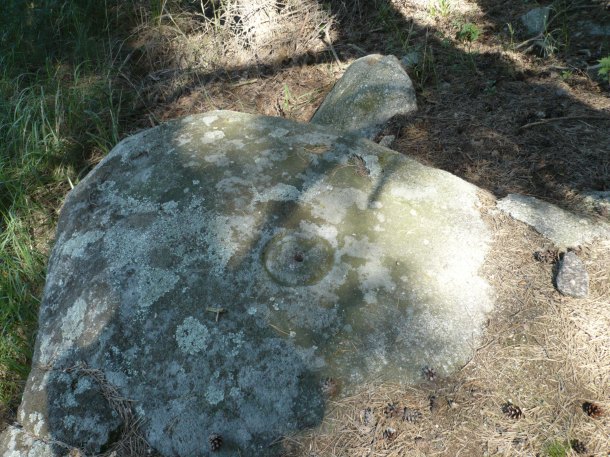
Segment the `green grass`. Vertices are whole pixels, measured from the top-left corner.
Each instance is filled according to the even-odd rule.
[[[119,140],[124,119],[133,112],[129,96],[119,83],[118,75],[121,69],[115,64],[121,43],[118,38],[125,34],[128,22],[114,1],[92,0],[4,0],[0,24],[0,270],[0,410],[13,407],[17,404],[29,369],[49,248],[57,217],[57,210],[71,185],[77,183],[91,167],[94,157],[101,157]]]
[[[407,28],[404,23],[404,18],[392,7],[382,2],[376,10],[376,19],[389,38],[387,44],[388,50],[392,50],[399,53],[405,53],[410,49],[412,36],[414,28],[414,24],[412,21]]]
[[[450,0],[438,0],[435,2],[431,2],[429,8],[430,14],[434,17],[438,16],[443,17],[448,17],[451,12],[452,7],[451,6]]]

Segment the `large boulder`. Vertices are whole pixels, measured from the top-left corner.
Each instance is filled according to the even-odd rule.
[[[486,312],[493,306],[487,284],[479,275],[490,237],[478,209],[477,188],[446,172],[428,167],[374,143],[315,124],[299,124],[284,119],[217,111],[176,120],[123,140],[68,196],[62,210],[44,292],[32,368],[18,414],[19,425],[6,430],[0,440],[5,455],[63,455],[71,445],[93,454],[110,449],[134,422],[147,442],[163,456],[198,456],[210,451],[209,435],[218,434],[224,439],[218,455],[275,456],[272,444],[284,434],[318,424],[323,419],[330,377],[347,392],[369,380],[416,381],[423,366],[434,367],[441,375],[459,367],[470,357]]]

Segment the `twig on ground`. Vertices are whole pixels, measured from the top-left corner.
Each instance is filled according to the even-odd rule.
[[[354,49],[364,55],[368,54],[367,53],[364,49],[354,44],[350,43],[346,46],[348,46]]]
[[[541,125],[553,122],[561,121],[566,120],[581,120],[588,119],[599,120],[603,120],[610,121],[610,117],[600,116],[567,116],[565,117],[549,118],[534,122],[523,125],[518,129],[520,130],[532,127],[537,125]]]
[[[343,65],[342,64],[336,52],[332,43],[328,29],[328,27],[325,27],[325,41],[327,42],[334,57],[339,66]]]
[[[544,37],[543,33],[541,33],[537,35],[524,41],[518,45],[513,49],[518,50],[522,48],[531,43],[544,38]]]

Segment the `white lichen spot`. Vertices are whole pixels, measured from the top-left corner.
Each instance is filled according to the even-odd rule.
[[[265,157],[256,157],[254,160],[255,164],[258,166],[259,170],[266,169],[264,168],[269,168],[272,166],[272,162],[269,158]]]
[[[237,398],[241,397],[242,393],[240,388],[236,387],[232,387],[230,390],[229,394],[231,397],[236,399]]]
[[[327,187],[320,183],[308,189],[302,196],[300,200],[311,205],[311,212],[313,216],[321,218],[333,224],[339,224],[346,216],[348,209],[355,206],[359,210],[364,211],[367,207],[368,201],[368,197],[366,193],[358,189],[352,188],[339,188],[333,190],[332,186]]]
[[[252,316],[256,314],[257,312],[257,307],[255,306],[250,306],[247,311],[248,314]]]
[[[279,201],[294,201],[299,197],[300,193],[296,187],[282,183],[280,183],[272,187],[264,190],[256,195],[254,200],[258,202]]]
[[[229,165],[229,160],[225,153],[216,153],[214,154],[210,154],[205,156],[204,159],[206,162],[211,163],[217,166],[225,166]]]
[[[201,121],[207,125],[205,126],[209,126],[217,120],[218,120],[218,116],[214,115],[210,115],[212,116],[208,116],[201,118]]]
[[[83,377],[79,379],[76,389],[74,391],[75,394],[78,394],[86,392],[92,389],[93,385],[92,381],[89,378]]]
[[[234,216],[232,217],[219,215],[214,217],[209,217],[208,222],[209,231],[207,236],[207,240],[210,247],[207,256],[213,260],[213,264],[212,271],[218,274],[221,274],[226,265],[234,254],[246,243],[253,238],[255,231],[255,225],[256,221],[253,216]]]
[[[199,185],[200,183],[200,181],[198,180],[192,180],[192,184],[195,185]]]
[[[286,129],[281,128],[277,128],[269,133],[269,136],[276,138],[279,138],[285,136],[285,135],[290,132]]]
[[[33,430],[35,435],[40,435],[42,428],[45,424],[44,418],[42,414],[38,412],[34,412],[29,414],[28,419],[31,424],[33,424]]]
[[[243,332],[239,331],[241,332],[230,334],[229,338],[233,344],[233,348],[230,352],[231,357],[237,357],[239,353],[239,349],[243,346],[244,342],[244,337]]]
[[[214,384],[211,384],[207,389],[205,397],[209,404],[213,406],[219,403],[224,400],[224,391],[221,387]]]
[[[62,396],[62,407],[77,407],[78,403],[74,395],[70,394],[71,393],[66,393],[66,394]]]
[[[300,228],[304,235],[308,235],[311,237],[318,236],[324,239],[330,243],[333,248],[336,248],[338,244],[337,238],[338,234],[338,229],[334,225],[326,224],[320,225],[304,220],[300,222]]]
[[[209,131],[204,134],[200,139],[201,143],[206,144],[210,144],[215,142],[224,138],[225,136],[224,132],[220,130],[216,130],[212,131]]]
[[[190,355],[194,355],[205,349],[210,338],[210,334],[206,326],[192,316],[185,318],[183,323],[178,326],[175,333],[175,338],[180,349],[184,352]]]
[[[78,233],[68,240],[63,243],[62,248],[62,255],[68,255],[66,256],[81,258],[85,256],[86,247],[103,237],[104,233],[101,231],[94,230],[83,233]]]
[[[238,139],[234,139],[227,142],[232,147],[238,149],[243,149],[243,148],[245,145],[246,144],[242,141]]]
[[[192,140],[192,135],[190,134],[185,133],[178,136],[176,139],[178,146],[183,146],[183,145],[191,142]]]
[[[411,216],[417,216],[417,211],[415,209],[411,209],[409,212]]]
[[[87,304],[85,300],[79,297],[67,311],[62,321],[61,328],[64,340],[70,340],[72,341],[80,337],[84,329],[84,320],[87,309]]]
[[[383,208],[383,206],[382,202],[378,201],[373,201],[372,203],[371,201],[370,207],[373,209],[379,209]]]
[[[178,207],[178,203],[175,201],[170,201],[163,203],[161,206],[163,211],[169,213],[175,213],[175,212]]]
[[[377,214],[376,216],[378,221],[382,223],[385,222],[386,219],[384,214]]]

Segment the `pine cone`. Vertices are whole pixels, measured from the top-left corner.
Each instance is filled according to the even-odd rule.
[[[385,429],[383,433],[383,438],[387,440],[388,441],[392,441],[397,437],[397,433],[396,429],[389,427]]]
[[[434,411],[437,405],[436,402],[436,396],[432,394],[428,396],[429,404],[429,409],[431,412]]]
[[[223,443],[223,440],[221,435],[217,434],[213,434],[209,436],[209,440],[211,451],[215,452],[219,450]]]
[[[573,450],[578,454],[583,454],[587,452],[587,448],[583,442],[577,439],[575,439],[570,441],[570,445]]]
[[[383,413],[386,418],[391,418],[396,416],[400,413],[399,412],[395,403],[388,403],[386,407],[384,408]]]
[[[519,419],[523,417],[523,413],[521,409],[517,406],[509,402],[508,402],[502,405],[502,412],[510,418],[513,419]]]
[[[359,416],[360,421],[364,426],[368,425],[372,422],[374,418],[373,413],[370,407],[367,408],[360,411]]]
[[[422,414],[417,410],[404,407],[403,411],[402,418],[405,421],[414,423],[420,420],[422,416]]]
[[[322,380],[320,384],[322,392],[329,398],[335,398],[339,393],[340,389],[340,385],[339,381],[333,378],[329,377]]]
[[[583,411],[589,416],[595,419],[601,417],[604,413],[602,407],[594,403],[590,402],[583,402],[582,407]]]
[[[436,373],[434,369],[430,367],[426,366],[422,368],[422,375],[426,380],[430,381],[434,381],[436,378]]]
[[[559,254],[558,250],[548,249],[544,251],[538,251],[534,252],[534,257],[537,261],[545,263],[552,263],[556,262],[559,258]]]

